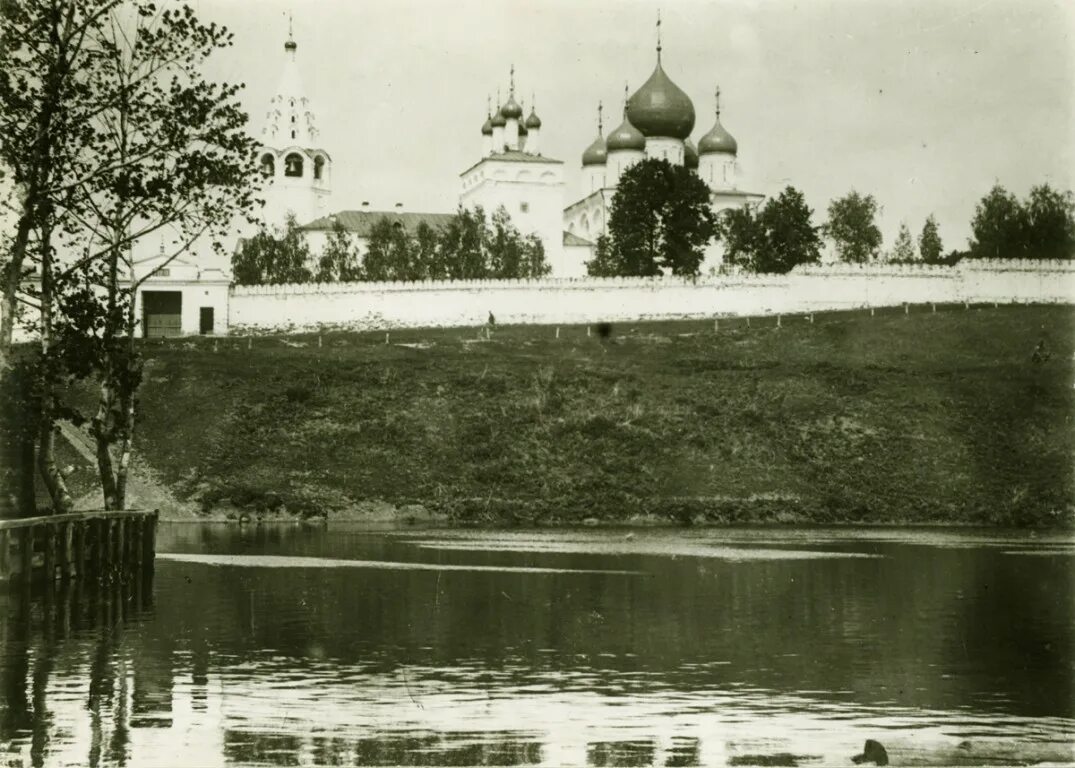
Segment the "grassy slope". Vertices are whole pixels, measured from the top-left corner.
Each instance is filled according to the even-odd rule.
[[[467,519],[625,517],[640,511],[694,520],[934,520],[1039,524],[1071,521],[1075,497],[1072,366],[1074,309],[1066,307],[1011,307],[914,314],[831,315],[811,325],[798,318],[777,329],[771,321],[722,321],[719,334],[706,322],[620,326],[611,344],[587,337],[584,329],[518,328],[498,329],[490,343],[473,343],[475,330],[393,332],[391,346],[378,334],[336,334],[297,350],[263,337],[248,351],[245,341],[191,342],[146,345],[149,366],[141,400],[140,446],[146,460],[167,482],[209,506],[221,504],[314,513],[369,499],[420,503]],[[1055,356],[1044,366],[1031,365],[1029,354],[1044,333]],[[398,345],[420,341],[435,343],[426,350]]]

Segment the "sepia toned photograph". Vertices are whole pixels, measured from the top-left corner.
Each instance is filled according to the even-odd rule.
[[[1075,2],[1050,0],[0,0],[0,768],[542,767],[810,768],[867,766],[1075,768]]]

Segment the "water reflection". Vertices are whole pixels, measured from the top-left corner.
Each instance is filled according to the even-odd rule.
[[[775,764],[804,755],[845,764],[867,738],[881,737],[891,751],[912,750],[920,765],[969,738],[983,756],[1007,746],[1044,759],[1075,761],[1075,611],[1070,542],[1051,542],[1049,556],[1018,557],[1026,542],[962,536],[941,545],[832,534],[641,533],[626,542],[622,534],[586,532],[514,537],[473,534],[389,535],[342,530],[162,527],[161,547],[190,554],[328,558],[482,568],[486,570],[228,567],[225,559],[158,562],[154,600],[136,584],[95,588],[76,583],[29,601],[19,594],[0,595],[0,757],[16,765],[726,765]],[[765,551],[764,558],[719,556],[727,547]]]

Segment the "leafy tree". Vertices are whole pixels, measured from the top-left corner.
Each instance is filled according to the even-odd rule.
[[[711,207],[709,188],[697,175],[682,166],[674,166],[665,160],[649,159],[635,164],[623,174],[611,206],[608,225],[611,243],[609,259],[614,274],[643,276],[658,275],[665,271],[680,275],[697,275],[704,256],[704,249],[716,233],[716,218]]]
[[[997,183],[976,206],[975,214],[971,222],[972,236],[969,243],[969,255],[973,258],[1024,258],[1027,254],[1029,220],[1027,212],[1019,200]]]
[[[415,230],[413,246],[416,250],[416,262],[422,266],[421,279],[433,279],[435,275],[440,274],[440,265],[439,232],[424,221],[419,223]]]
[[[939,232],[938,224],[934,216],[930,213],[924,224],[918,240],[919,253],[923,262],[927,264],[938,264],[942,263],[943,244]]]
[[[825,225],[825,232],[834,243],[838,257],[844,262],[863,263],[876,257],[882,242],[882,234],[875,222],[875,217],[879,211],[879,207],[872,195],[862,195],[853,190],[847,195],[831,202],[828,208],[828,219]]]
[[[1031,258],[1048,259],[1075,259],[1075,197],[1070,191],[1060,192],[1046,184],[1033,187],[1025,206],[1028,222],[1028,238],[1025,254]]]
[[[901,222],[896,239],[891,253],[890,260],[895,263],[912,263],[918,260],[913,240],[909,229],[906,222]]]
[[[361,273],[357,248],[351,239],[350,235],[342,223],[337,220],[332,223],[334,224],[318,262],[318,270],[314,277],[315,281],[321,283],[338,282],[349,282],[361,279]]]
[[[236,284],[245,285],[308,283],[314,278],[308,266],[310,259],[309,248],[294,216],[289,214],[283,229],[275,237],[263,227],[253,236],[242,241],[232,257],[232,272]]]
[[[534,235],[523,237],[512,222],[505,208],[501,206],[494,212],[491,222],[486,225],[486,251],[488,258],[487,275],[494,278],[534,278],[546,275],[551,269],[544,257],[544,247],[539,238]]]
[[[594,257],[586,263],[588,275],[595,277],[609,277],[618,275],[618,262],[613,258],[611,242],[607,235],[601,234],[597,239]]]
[[[375,282],[405,280],[411,269],[410,244],[408,236],[401,224],[383,216],[373,226],[368,237],[366,252],[363,261],[363,275],[366,280]]]
[[[785,273],[800,264],[817,263],[820,259],[820,239],[817,227],[811,223],[812,213],[801,192],[789,186],[776,198],[772,198],[757,212],[748,207],[733,209],[721,213],[719,222],[720,234],[725,244],[725,258],[728,263],[740,266],[752,272]]]
[[[481,207],[468,209],[461,206],[452,222],[443,230],[440,243],[440,268],[442,279],[479,279],[489,277],[489,262],[486,246],[487,242],[485,213]]]

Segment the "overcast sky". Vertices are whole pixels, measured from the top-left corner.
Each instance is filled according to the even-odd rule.
[[[578,197],[580,155],[596,134],[596,104],[604,101],[606,133],[619,122],[625,81],[634,90],[648,78],[655,64],[655,19],[661,7],[665,70],[696,104],[695,141],[713,125],[713,88],[722,88],[722,123],[738,139],[744,189],[775,195],[789,182],[804,192],[820,224],[829,201],[853,188],[874,195],[883,207],[882,228],[889,247],[901,219],[917,234],[927,214],[936,213],[946,248],[964,247],[975,203],[997,181],[1020,195],[1042,181],[1066,189],[1075,188],[1075,2],[1064,0],[719,0],[676,2],[545,0],[538,2],[492,2],[488,0],[192,0],[203,18],[222,22],[236,33],[235,48],[215,56],[212,76],[246,83],[244,99],[258,135],[283,62],[289,10],[293,13],[300,68],[321,130],[321,145],[334,157],[333,211],[359,207],[365,199],[378,209],[402,202],[409,210],[452,211],[457,203],[459,173],[479,159],[486,95],[507,91],[509,66],[515,64],[517,92],[529,108],[532,92],[543,123],[543,153],[566,162],[567,204]]]

